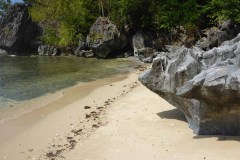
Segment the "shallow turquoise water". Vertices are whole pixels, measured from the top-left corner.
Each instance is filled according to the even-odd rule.
[[[95,59],[93,58],[89,59],[73,57],[11,57],[5,56],[0,58],[0,107],[9,106],[8,102],[12,101],[19,101],[26,100],[38,97],[43,95],[47,93],[52,93],[56,91],[67,87],[72,86],[79,82],[86,82],[94,80],[111,76],[117,74],[126,73],[133,69],[135,65],[132,61],[125,59]]]

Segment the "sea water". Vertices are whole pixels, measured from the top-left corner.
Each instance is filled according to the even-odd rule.
[[[133,69],[135,64],[131,61],[125,58],[119,59],[98,59],[94,58],[86,59],[88,58],[70,57],[42,57],[38,56],[34,57],[22,57],[0,56],[0,108],[5,107],[10,107],[15,104],[21,101],[36,98],[45,94],[49,93],[53,93],[61,89],[72,86],[80,82],[87,82],[107,77],[118,74],[126,73]]]

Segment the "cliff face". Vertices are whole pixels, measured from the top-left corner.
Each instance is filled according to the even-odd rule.
[[[11,6],[10,6],[8,10],[3,16],[0,21],[0,48],[1,48],[12,54],[16,54],[19,55],[24,54],[28,52],[37,52],[37,48],[38,46],[36,38],[40,35],[41,32],[39,26],[32,22],[32,21],[28,12],[28,9],[26,5],[22,4],[16,4]]]
[[[223,43],[220,47],[207,51],[206,52],[198,48],[189,49],[184,47],[176,48],[170,48],[168,53],[163,53],[163,52],[156,57],[153,62],[152,68],[140,75],[139,80],[148,88],[181,110],[185,114],[190,126],[196,134],[211,134],[234,135],[240,135],[240,101],[239,103],[240,95],[240,63],[239,59],[240,55],[240,34],[234,39]]]

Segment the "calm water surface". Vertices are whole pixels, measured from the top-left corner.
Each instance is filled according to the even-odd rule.
[[[79,82],[86,82],[115,75],[115,74],[126,73],[133,69],[136,64],[132,61],[125,59],[107,59],[109,60],[91,58],[91,59],[80,58],[74,57],[18,57],[0,56],[0,107],[9,107],[10,103],[35,98],[43,95],[47,93],[52,93],[58,90],[75,85]]]

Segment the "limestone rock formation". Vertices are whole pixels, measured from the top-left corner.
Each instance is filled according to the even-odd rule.
[[[0,49],[0,56],[6,56],[7,54],[8,53],[4,50]]]
[[[78,45],[74,51],[74,54],[77,56],[81,55],[81,53],[80,55],[81,51],[86,51],[91,49],[89,48],[87,43],[85,39],[80,39]]]
[[[137,56],[138,56],[139,49],[140,50],[141,50],[145,48],[153,48],[153,36],[150,34],[146,34],[141,31],[139,31],[135,33],[132,39],[132,44],[134,51],[134,55]]]
[[[152,63],[152,61],[155,56],[155,54],[153,54],[157,51],[154,48],[154,38],[152,34],[150,33],[144,33],[141,31],[139,31],[135,33],[132,39],[132,46],[134,50],[134,56],[139,58],[139,60],[144,62],[147,63]]]
[[[59,48],[49,45],[40,45],[38,48],[38,54],[42,56],[60,56],[61,54],[61,52]]]
[[[237,36],[237,35],[240,31],[240,26],[235,24],[229,20],[228,20],[226,21],[225,21],[217,27],[213,27],[206,31],[205,36],[206,34],[206,36],[200,39],[196,44],[196,46],[204,50],[209,50],[213,48],[213,47],[217,47],[221,45],[224,41],[232,39]]]
[[[37,39],[41,32],[40,29],[37,24],[33,23],[28,12],[28,9],[26,5],[22,4],[15,4],[11,6],[10,6],[7,12],[1,17],[0,22],[0,48],[1,48],[12,54],[19,54],[17,55],[25,54],[28,52],[37,52],[37,46],[38,48]]]
[[[104,58],[115,54],[115,55],[119,53],[123,53],[127,47],[129,42],[127,36],[120,32],[115,24],[114,24],[106,17],[99,17],[90,29],[90,32],[87,38],[87,42],[95,55],[101,58]]]
[[[206,52],[198,48],[189,49],[184,47],[170,49],[170,53],[164,53],[160,54],[155,58],[151,69],[140,75],[139,80],[148,88],[182,111],[185,115],[189,123],[190,128],[197,134],[209,134],[214,135],[218,134],[223,135],[240,135],[240,60],[240,33],[235,39],[225,42],[219,47]]]
[[[90,58],[95,56],[92,50],[80,50],[79,52],[75,52],[75,55],[79,57],[83,57]]]

